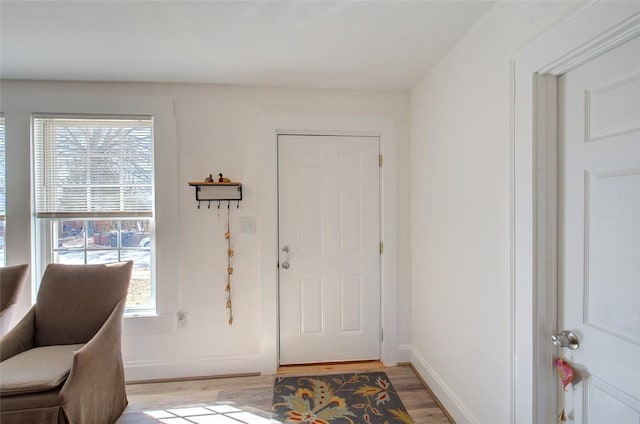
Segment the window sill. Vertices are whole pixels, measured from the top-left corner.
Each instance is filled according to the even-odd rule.
[[[135,315],[125,314],[125,317],[123,327],[123,337],[135,337],[162,334],[167,334],[175,332],[177,328],[176,318],[174,314],[161,314],[149,312],[150,313],[144,315],[140,312],[136,312]]]
[[[144,318],[155,317],[159,316],[155,309],[151,309],[147,310],[143,310],[129,311],[130,312],[125,311],[124,316],[125,319],[136,318]]]

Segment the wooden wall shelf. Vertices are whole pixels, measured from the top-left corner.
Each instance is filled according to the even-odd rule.
[[[239,182],[188,182],[188,185],[195,187],[195,196],[198,203],[198,208],[200,208],[200,203],[204,201],[209,203],[209,208],[212,201],[217,201],[219,206],[221,201],[227,201],[227,207],[231,201],[237,201],[239,208],[239,203],[242,199],[242,184]]]

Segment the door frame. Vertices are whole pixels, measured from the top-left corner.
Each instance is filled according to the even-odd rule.
[[[278,264],[280,261],[280,184],[280,148],[279,137],[282,136],[337,137],[367,137],[376,140],[379,156],[381,153],[381,139],[380,135],[364,134],[337,134],[332,132],[319,134],[318,132],[308,131],[304,133],[296,132],[292,133],[290,132],[278,131],[276,135],[277,165],[276,163],[277,187],[276,186],[277,205],[277,212],[276,216],[277,220],[277,243]],[[379,304],[378,306],[379,324],[378,332],[380,332],[383,324],[382,319],[383,315],[382,310],[382,252],[380,255],[378,276]],[[377,225],[380,230],[382,221],[382,202],[381,165],[378,169],[378,220]],[[277,312],[278,322],[278,365],[280,365],[280,298],[278,294]],[[378,339],[378,359],[382,359],[382,340]],[[278,272],[276,283],[279,295],[280,285],[280,273]],[[379,229],[379,242],[382,242],[382,234]]]
[[[555,351],[548,339],[557,329],[557,157],[557,77],[595,57],[622,44],[640,34],[640,4],[631,2],[618,4],[596,1],[581,7],[575,14],[541,36],[512,60],[511,211],[511,423],[557,422],[557,378],[551,366]]]
[[[379,148],[385,162],[380,170],[380,236],[385,248],[380,261],[381,311],[381,326],[384,336],[381,346],[381,361],[386,365],[395,365],[398,359],[408,357],[409,347],[398,345],[397,338],[398,309],[397,305],[398,291],[398,232],[397,147],[400,138],[398,116],[391,114],[372,113],[368,114],[345,113],[341,114],[292,112],[264,112],[262,124],[258,130],[262,142],[259,153],[258,172],[260,176],[260,186],[256,188],[257,201],[260,205],[258,216],[260,291],[260,373],[271,374],[277,372],[279,336],[278,332],[277,293],[277,266],[278,260],[277,239],[277,138],[279,134],[313,135],[372,136],[379,137]]]

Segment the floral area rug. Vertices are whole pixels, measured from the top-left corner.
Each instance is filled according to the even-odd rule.
[[[274,421],[281,423],[341,424],[387,424],[398,423],[411,424],[413,423],[385,372],[371,372],[369,373],[312,376],[277,377],[275,381],[272,412]]]

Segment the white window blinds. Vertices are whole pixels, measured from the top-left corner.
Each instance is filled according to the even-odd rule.
[[[151,117],[120,118],[68,117],[35,115],[33,123],[35,158],[36,200],[36,213],[39,218],[88,217],[151,217],[153,213],[153,122]]]

